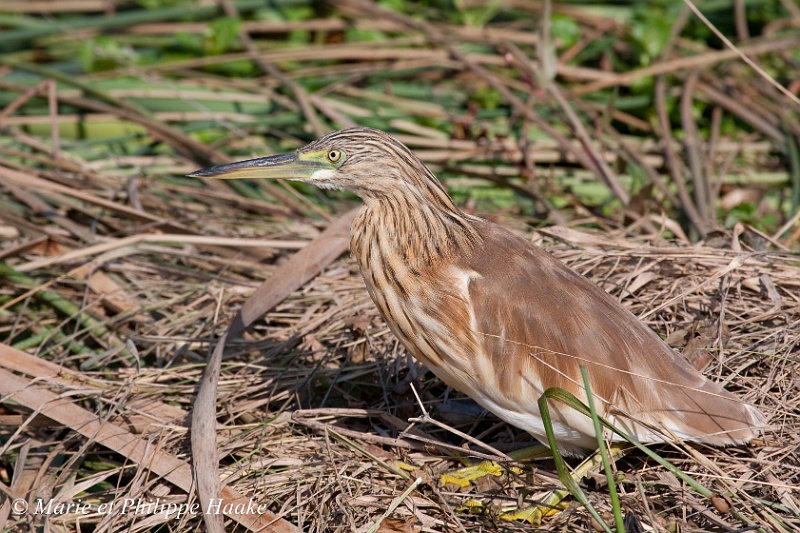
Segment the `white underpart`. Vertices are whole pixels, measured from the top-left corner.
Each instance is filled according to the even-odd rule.
[[[314,185],[323,189],[336,190],[341,190],[341,186],[331,182],[336,172],[334,169],[320,169],[311,174],[309,178],[300,180]]]

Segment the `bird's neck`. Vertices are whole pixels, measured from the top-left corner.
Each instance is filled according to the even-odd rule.
[[[389,261],[403,268],[423,270],[444,259],[453,258],[460,254],[468,253],[481,239],[474,225],[475,218],[465,214],[459,210],[437,181],[432,191],[408,190],[397,190],[380,197],[366,198],[364,207],[353,223],[351,235],[351,250],[363,267],[368,266],[373,269]]]

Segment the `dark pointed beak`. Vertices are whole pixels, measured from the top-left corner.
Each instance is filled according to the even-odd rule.
[[[224,179],[262,178],[281,179],[302,179],[310,177],[319,167],[314,162],[298,160],[297,153],[293,153],[283,154],[215,166],[198,170],[187,175],[190,177]]]

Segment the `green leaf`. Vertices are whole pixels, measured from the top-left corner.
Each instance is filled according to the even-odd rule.
[[[551,27],[552,35],[556,37],[560,48],[570,48],[580,40],[582,33],[580,25],[572,18],[562,13],[554,13],[551,19]]]
[[[241,30],[241,19],[232,17],[223,17],[213,20],[209,25],[209,29],[206,35],[206,39],[204,43],[206,52],[213,54],[220,54],[229,50],[238,42],[238,38]]]

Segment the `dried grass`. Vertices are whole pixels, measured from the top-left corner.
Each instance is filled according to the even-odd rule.
[[[351,258],[342,258],[282,303],[243,340],[232,344],[222,367],[218,393],[218,439],[223,483],[309,531],[366,530],[418,476],[424,480],[390,516],[433,531],[521,526],[497,523],[500,510],[536,501],[554,482],[549,461],[525,465],[526,474],[485,481],[467,491],[438,487],[437,474],[460,465],[453,448],[464,445],[464,440],[432,424],[408,424],[407,419],[422,413],[411,391],[412,382],[432,416],[505,452],[531,443],[528,436],[458,402],[458,397],[410,361],[374,311]],[[52,327],[64,335],[39,344],[36,359],[8,349],[3,358],[4,380],[21,380],[23,390],[52,391],[62,399],[67,418],[56,418],[51,401],[41,413],[29,412],[21,398],[5,398],[4,427],[16,416],[18,429],[4,432],[4,456],[25,458],[11,468],[21,480],[14,490],[34,500],[46,493],[68,501],[79,481],[100,476],[106,488],[81,497],[94,503],[146,499],[183,503],[193,500],[175,484],[173,462],[186,472],[188,444],[185,422],[207,352],[257,279],[269,275],[269,267],[254,265],[241,255],[221,268],[214,254],[198,254],[194,244],[182,244],[168,251],[141,248],[104,265],[128,300],[139,305],[105,320],[117,336],[131,339],[126,347],[105,352],[69,350],[77,344],[99,346],[92,331],[65,329],[57,313],[37,308],[35,324],[22,317],[5,328],[10,341]],[[781,252],[733,252],[729,247],[689,246],[640,237],[628,240],[554,227],[532,235],[558,257],[601,285],[715,378],[763,409],[770,419],[770,431],[748,448],[657,447],[706,486],[733,493],[737,509],[771,531],[779,531],[772,514],[789,523],[798,504],[796,486],[800,424],[796,356],[800,334],[800,260]],[[673,476],[634,453],[616,464],[629,482],[623,485],[623,504],[646,522],[649,513],[683,523],[684,531],[705,531],[734,524],[700,497],[689,494]],[[105,428],[119,428],[144,447],[139,458],[124,448],[111,452],[94,429],[87,431],[80,415],[98,414]],[[84,521],[98,520],[98,530],[150,530],[157,521],[151,513],[140,517],[114,514],[83,517]],[[83,299],[82,312],[101,313],[107,302],[83,281],[64,278],[51,288]],[[572,508],[548,521],[548,529],[582,527],[586,520],[580,509]],[[487,505],[485,517],[457,511],[473,499]],[[291,225],[263,223],[263,234],[292,234]],[[194,527],[200,519],[197,515],[167,521],[170,528]],[[606,504],[601,486],[589,493],[602,509]],[[76,516],[69,513],[50,522],[74,525]],[[398,468],[398,460],[415,468],[411,472]],[[75,264],[65,261],[63,273]]]
[[[306,246],[336,219],[326,208],[341,209],[349,200],[317,196],[315,204],[293,189],[264,184],[236,189],[175,179],[200,165],[229,160],[227,152],[260,153],[296,146],[307,131],[359,122],[390,129],[458,187],[492,181],[527,197],[556,225],[532,231],[520,221],[515,228],[609,291],[707,374],[763,410],[770,419],[770,429],[749,447],[656,446],[658,451],[714,491],[731,493],[736,511],[768,532],[800,531],[800,374],[800,258],[790,252],[800,238],[796,215],[770,236],[741,224],[692,245],[682,225],[637,196],[625,210],[613,207],[630,192],[609,169],[635,166],[653,187],[659,204],[711,219],[719,195],[744,191],[762,198],[771,178],[784,185],[791,171],[775,153],[798,138],[797,120],[773,89],[736,70],[734,51],[685,51],[679,39],[653,66],[624,74],[570,63],[600,32],[624,36],[615,20],[566,5],[556,7],[579,23],[586,36],[554,66],[558,81],[547,94],[536,85],[535,46],[546,33],[530,22],[540,9],[529,2],[505,1],[517,22],[489,24],[484,30],[390,14],[356,0],[337,0],[342,18],[278,23],[248,20],[242,25],[244,51],[88,74],[77,81],[18,58],[0,58],[2,73],[21,69],[47,78],[31,86],[0,78],[0,90],[15,95],[0,115],[0,276],[0,521],[6,530],[183,531],[202,527],[199,512],[168,516],[134,504],[195,505],[188,423],[208,355],[235,315],[264,280],[271,280],[269,315],[227,346],[215,397],[216,427],[204,436],[217,442],[225,503],[254,501],[272,531],[459,531],[530,530],[529,525],[500,519],[505,510],[536,502],[559,485],[550,459],[525,463],[523,473],[483,479],[468,489],[439,486],[438,475],[470,459],[493,458],[531,444],[531,437],[487,415],[410,360],[377,314],[351,258],[318,262],[322,272],[305,284],[286,275],[287,258],[300,247],[319,260],[320,250]],[[633,453],[617,461],[624,507],[655,531],[731,531],[742,526],[643,455]],[[668,129],[666,79],[712,106],[716,117],[707,143],[675,139]],[[653,74],[662,79],[656,101],[666,123],[653,123],[581,96],[602,87],[624,87]],[[285,47],[248,38],[303,29],[337,34],[350,28],[388,33],[379,44],[349,43]],[[74,124],[86,129],[110,123],[154,150],[116,151],[115,140],[61,139],[57,126],[37,137],[36,125]],[[57,57],[66,23],[26,26],[0,34],[2,43],[48,36],[35,44]],[[126,11],[96,24],[126,37],[165,35],[190,27],[156,20],[126,26]],[[480,119],[457,94],[491,92],[507,115]],[[741,45],[743,51],[789,61],[797,37]],[[588,515],[575,505],[545,521],[545,530],[587,530]],[[259,80],[219,76],[211,69],[249,59],[271,75]],[[402,87],[425,86],[417,97],[387,94],[371,75],[406,72]],[[593,180],[602,175],[604,205],[589,206],[569,189]],[[609,508],[601,476],[589,476],[589,496],[601,510]],[[721,134],[722,115],[750,124],[750,131],[730,138]],[[98,90],[93,84],[123,76],[153,85]],[[227,512],[226,530],[244,530],[249,510]],[[191,135],[202,121],[218,127],[207,145]],[[20,513],[13,501],[56,506],[47,513]],[[684,131],[692,131],[692,97],[680,100]],[[70,3],[75,10],[111,9],[114,3],[86,1]],[[705,204],[680,195],[687,188],[711,193]],[[15,2],[7,8],[32,14],[40,5]],[[175,109],[148,108],[157,98],[170,98]],[[329,84],[310,92],[300,83],[320,78]],[[611,124],[642,132],[642,137],[622,136]],[[527,138],[531,127],[548,134],[546,141]],[[691,145],[702,145],[706,158],[700,166]],[[229,14],[244,2],[221,2]],[[198,4],[186,8],[188,14],[211,8]],[[550,204],[553,195],[565,199],[561,209]],[[664,183],[669,170],[677,187]]]

